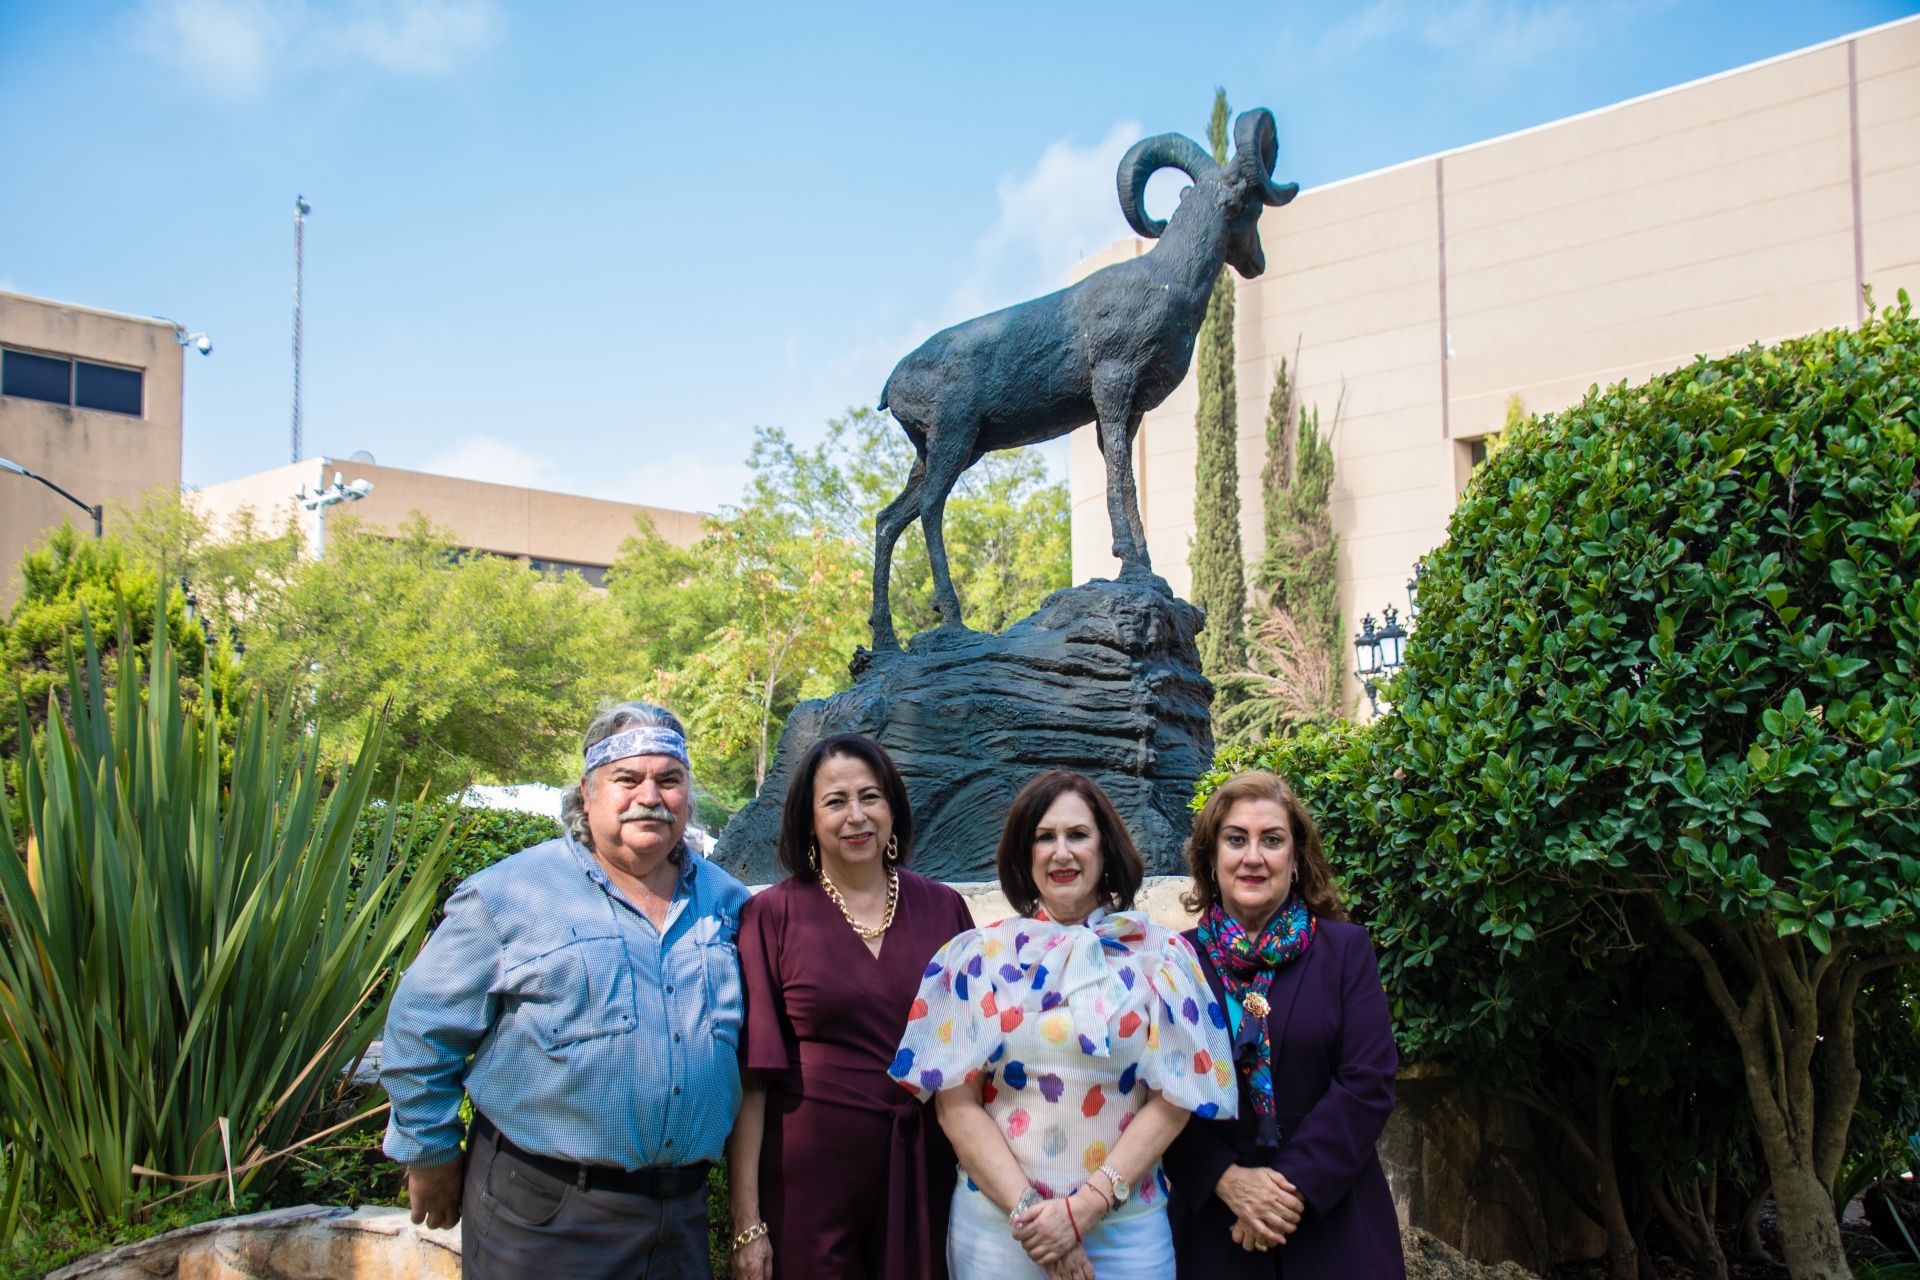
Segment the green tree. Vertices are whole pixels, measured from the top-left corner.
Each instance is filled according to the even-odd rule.
[[[1196,484],[1194,510],[1195,531],[1189,547],[1192,602],[1205,611],[1208,623],[1198,639],[1203,669],[1217,681],[1245,667],[1244,616],[1246,593],[1240,523],[1238,463],[1237,394],[1234,353],[1235,293],[1230,269],[1221,267],[1197,340]],[[1208,132],[1216,162],[1226,164],[1228,107],[1224,88],[1216,91]],[[1222,703],[1233,700],[1223,684]]]
[[[971,626],[996,633],[1035,609],[1051,593],[1070,584],[1070,528],[1067,486],[1047,479],[1044,461],[1036,449],[989,452],[960,477],[945,508],[945,538],[954,583]],[[786,504],[859,545],[869,566],[875,517],[903,488],[914,456],[909,441],[885,416],[861,407],[829,423],[825,438],[813,449],[798,449],[779,431],[762,431],[752,458],[756,500]],[[894,557],[892,599],[896,633],[911,636],[940,624],[932,602],[932,578],[922,532],[917,522],[903,535]]]
[[[109,525],[134,558],[150,567],[163,582],[184,586],[194,597],[194,608],[221,636],[244,636],[253,615],[288,587],[301,560],[302,538],[291,516],[278,531],[266,526],[251,509],[243,509],[234,520],[219,529],[195,502],[176,487],[162,486],[151,491],[137,504],[115,509]]]
[[[1247,666],[1227,679],[1236,694],[1215,717],[1229,740],[1250,744],[1310,724],[1329,725],[1342,714],[1345,684],[1345,650],[1338,607],[1336,578],[1338,543],[1332,527],[1331,504],[1334,464],[1330,435],[1321,433],[1318,409],[1298,407],[1288,361],[1283,359],[1277,369],[1266,418],[1266,463],[1261,474],[1266,544],[1253,576],[1257,618],[1248,641]]]
[[[1394,980],[1437,954],[1450,981],[1495,992],[1506,959],[1564,945],[1593,964],[1649,919],[1691,970],[1739,1058],[1747,1114],[1773,1188],[1781,1245],[1796,1280],[1849,1276],[1833,1199],[1862,1085],[1859,1003],[1873,975],[1920,958],[1920,496],[1915,459],[1920,450],[1920,329],[1905,298],[1853,331],[1831,331],[1693,364],[1640,385],[1595,389],[1577,406],[1524,423],[1474,475],[1422,583],[1422,616],[1386,716],[1342,758],[1352,810],[1362,819],[1377,893],[1394,884],[1445,906],[1450,920],[1409,912],[1382,931]],[[1419,1034],[1461,1035],[1450,1017],[1430,1012]],[[1479,935],[1473,948],[1452,945],[1469,923]]]
[[[263,603],[248,625],[247,671],[275,696],[291,696],[321,727],[323,741],[337,760],[384,706],[389,707],[380,768],[445,793],[469,782],[562,782],[577,774],[578,735],[597,704],[636,687],[642,677],[616,664],[611,612],[577,576],[545,577],[508,558],[457,552],[447,534],[417,517],[393,537],[369,531],[348,517],[330,519],[326,559],[301,563],[285,591]]]
[[[0,631],[0,657],[9,691],[23,700],[33,722],[43,723],[51,696],[57,700],[66,690],[69,646],[82,638],[84,616],[97,624],[115,619],[123,608],[129,620],[126,635],[140,654],[151,650],[157,618],[164,616],[186,697],[197,702],[211,677],[222,706],[233,681],[231,655],[217,646],[211,657],[200,627],[189,618],[183,594],[164,587],[161,577],[116,534],[96,540],[64,522],[22,558],[19,568],[23,588]],[[109,689],[122,634],[108,626],[97,637],[108,658]]]

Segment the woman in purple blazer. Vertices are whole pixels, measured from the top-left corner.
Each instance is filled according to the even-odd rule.
[[[1195,884],[1185,903],[1201,916],[1188,935],[1230,1020],[1241,1096],[1235,1119],[1190,1122],[1165,1154],[1164,1168],[1172,1184],[1170,1210],[1180,1277],[1228,1280],[1331,1280],[1405,1280],[1397,1216],[1375,1146],[1394,1105],[1398,1058],[1373,947],[1364,929],[1346,920],[1314,823],[1295,794],[1272,773],[1239,773],[1213,792],[1194,825],[1187,850]]]

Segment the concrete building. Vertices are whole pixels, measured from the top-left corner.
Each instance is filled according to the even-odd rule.
[[[179,485],[181,477],[183,350],[170,321],[95,310],[0,291],[0,455],[63,488],[88,505],[135,504],[151,487]],[[0,472],[0,612],[11,606],[19,587],[17,567],[23,553],[66,519],[90,531],[89,515],[33,479]]]
[[[319,457],[198,489],[190,497],[222,527],[230,528],[243,510],[250,510],[259,526],[278,531],[292,519],[301,530],[305,547],[324,555],[327,522],[348,516],[370,529],[394,533],[418,514],[452,534],[454,543],[468,550],[516,558],[545,571],[577,572],[593,586],[601,586],[622,542],[635,531],[635,515],[648,514],[660,535],[675,546],[688,547],[702,535],[701,514],[603,500],[531,488],[456,478],[345,459]],[[297,499],[302,490],[311,494],[330,487],[337,476],[347,487],[363,480],[372,486],[364,498],[309,509]]]
[[[1515,395],[1531,413],[1566,408],[1595,384],[1641,379],[1707,356],[1860,320],[1864,285],[1884,304],[1902,287],[1920,297],[1920,18],[1912,18],[1590,113],[1303,192],[1291,205],[1263,214],[1266,274],[1237,284],[1236,340],[1242,540],[1249,562],[1261,553],[1265,409],[1280,360],[1293,361],[1301,404],[1319,406],[1323,430],[1338,403],[1333,521],[1340,539],[1339,600],[1347,630],[1391,602],[1403,607],[1414,561],[1442,541],[1459,491]],[[1153,564],[1179,594],[1189,591],[1188,547],[1193,531],[1196,394],[1192,377],[1143,423],[1133,458]],[[1114,574],[1103,465],[1091,430],[1069,442],[1074,580]],[[1082,274],[1152,248],[1129,238],[1083,264]]]

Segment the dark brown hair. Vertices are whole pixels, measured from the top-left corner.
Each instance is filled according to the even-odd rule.
[[[818,882],[819,872],[810,864],[809,851],[815,841],[813,819],[814,783],[821,764],[831,756],[858,760],[869,766],[885,796],[892,815],[892,831],[898,847],[897,866],[908,862],[912,848],[913,822],[907,791],[901,774],[885,750],[869,738],[849,732],[824,738],[807,751],[796,769],[785,796],[777,848],[777,860],[791,877],[806,883]]]
[[[1184,908],[1199,913],[1221,900],[1215,867],[1221,830],[1232,807],[1242,800],[1270,800],[1279,804],[1287,811],[1294,853],[1295,879],[1294,887],[1319,919],[1346,920],[1336,883],[1327,864],[1318,830],[1308,810],[1289,786],[1276,775],[1262,771],[1248,771],[1234,775],[1211,793],[1194,823],[1185,850],[1194,886],[1180,899]]]
[[[1037,774],[1015,797],[1004,823],[995,858],[1000,886],[1013,909],[1022,916],[1032,916],[1041,904],[1038,887],[1033,875],[1033,844],[1039,823],[1060,795],[1071,792],[1083,798],[1093,815],[1102,858],[1100,886],[1109,906],[1124,911],[1132,908],[1144,874],[1143,862],[1126,827],[1104,790],[1091,779],[1070,770],[1056,769]]]

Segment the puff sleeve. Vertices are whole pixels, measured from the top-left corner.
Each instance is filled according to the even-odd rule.
[[[1190,943],[1182,935],[1169,933],[1156,962],[1145,966],[1149,990],[1147,1005],[1147,1053],[1141,1065],[1146,1083],[1170,1102],[1203,1119],[1226,1118],[1237,1114],[1238,1094],[1226,1013],[1213,995]]]
[[[1002,1055],[1002,1043],[991,974],[987,968],[983,930],[971,929],[946,942],[927,964],[889,1075],[922,1100],[961,1084]]]

